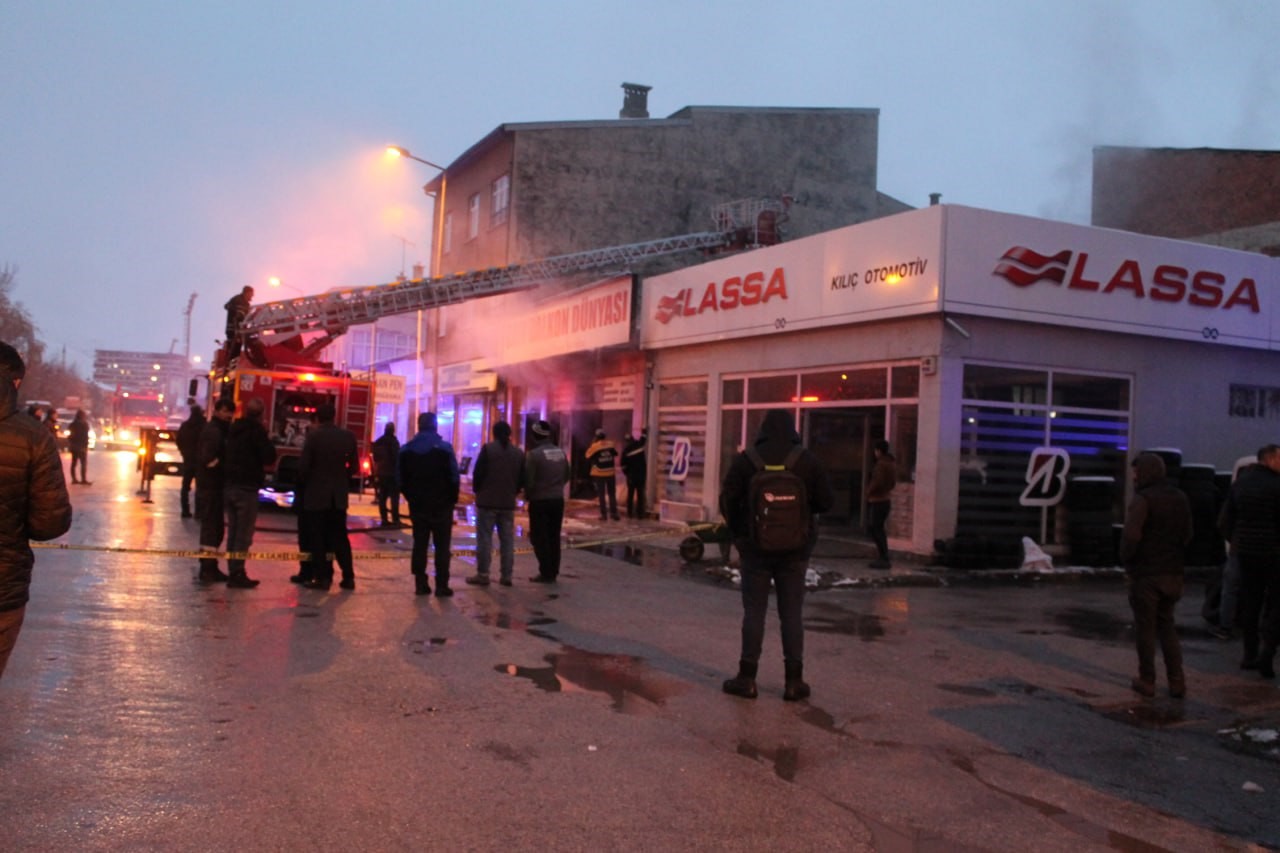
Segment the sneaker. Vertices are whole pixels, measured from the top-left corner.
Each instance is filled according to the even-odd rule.
[[[499,582],[501,586],[506,587],[510,587],[514,584],[510,577],[502,577]]]
[[[308,575],[300,573],[289,576],[289,581],[294,584],[303,585],[307,584],[312,578]]]
[[[435,595],[440,598],[451,597],[454,595],[452,589],[446,586],[438,586]]]
[[[215,567],[211,569],[200,569],[198,576],[199,582],[204,584],[223,583],[228,581],[228,575]]]
[[[490,585],[490,577],[486,574],[476,574],[467,577],[464,582],[469,585],[486,587]]]

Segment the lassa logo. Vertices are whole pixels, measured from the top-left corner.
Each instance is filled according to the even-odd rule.
[[[787,288],[784,270],[780,267],[775,269],[766,281],[764,272],[757,271],[741,277],[731,277],[720,283],[713,281],[706,285],[699,298],[695,298],[695,288],[684,288],[669,296],[660,297],[655,316],[658,321],[665,324],[675,318],[696,316],[708,311],[722,311],[764,303],[773,298],[787,299]]]
[[[1180,266],[1166,264],[1156,265],[1148,277],[1137,260],[1126,259],[1113,270],[1088,270],[1089,254],[1066,249],[1051,255],[1044,255],[1022,246],[1014,246],[1003,255],[993,272],[1021,289],[1042,281],[1070,289],[1103,293],[1126,292],[1135,298],[1147,298],[1157,302],[1180,303],[1211,309],[1241,309],[1260,314],[1257,286],[1253,278],[1245,277],[1234,283],[1220,273],[1210,270],[1190,270]],[[1099,277],[1090,278],[1090,273]]]

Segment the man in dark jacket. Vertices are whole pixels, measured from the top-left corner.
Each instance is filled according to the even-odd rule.
[[[795,701],[807,698],[811,691],[803,679],[803,634],[802,611],[808,562],[817,538],[817,518],[811,516],[806,544],[797,550],[779,554],[761,552],[750,535],[750,485],[757,466],[744,451],[732,461],[721,488],[720,505],[741,557],[741,582],[743,606],[741,653],[738,675],[723,684],[724,692],[747,698],[757,697],[756,676],[763,643],[764,625],[771,583],[776,590],[785,668],[784,700]],[[768,410],[753,446],[766,465],[781,466],[801,440],[794,426],[794,414],[786,409]],[[795,460],[792,470],[804,483],[808,507],[814,516],[830,509],[835,500],[824,470],[815,456],[805,448]]]
[[[375,480],[376,495],[381,523],[383,527],[391,526],[400,527],[400,494],[398,482],[398,460],[400,449],[400,443],[397,438],[395,424],[388,422],[381,437],[374,441],[371,449]]]
[[[68,445],[71,455],[71,466],[72,484],[92,485],[87,479],[87,458],[89,446],[90,427],[87,415],[83,409],[78,409],[68,429]],[[75,476],[78,468],[80,477]]]
[[[206,423],[203,409],[198,405],[191,405],[189,417],[180,426],[176,435],[176,443],[183,460],[180,493],[181,518],[191,518],[190,491],[198,470],[198,459],[200,437]]]
[[[490,569],[492,557],[492,533],[496,525],[499,534],[500,556],[500,584],[511,587],[514,562],[514,514],[517,496],[523,482],[524,454],[520,447],[511,442],[511,426],[504,421],[497,421],[492,430],[494,440],[484,445],[479,453],[473,475],[473,486],[476,508],[476,544],[477,573],[465,579],[469,585],[488,586],[490,582]]]
[[[565,486],[571,473],[567,454],[552,442],[552,427],[546,420],[539,420],[532,425],[533,447],[528,450],[525,460],[525,492],[529,516],[529,537],[538,565],[538,574],[530,579],[537,583],[553,583],[557,581],[561,559],[561,544],[560,540],[565,508]]]
[[[1141,453],[1133,460],[1134,496],[1127,510],[1120,547],[1120,560],[1126,571],[1130,604],[1134,616],[1139,675],[1131,681],[1132,690],[1148,698],[1155,695],[1155,647],[1158,638],[1164,662],[1170,696],[1182,699],[1186,691],[1182,655],[1174,618],[1174,609],[1183,592],[1185,549],[1193,534],[1191,508],[1186,494],[1167,479],[1164,460],[1154,453]]]
[[[25,374],[25,363],[15,348],[0,341],[0,508],[0,613],[0,677],[3,672],[21,629],[28,600],[34,560],[29,542],[54,539],[67,531],[71,525],[72,511],[55,439],[45,425],[18,410],[18,389]]]
[[[229,365],[238,357],[244,342],[244,336],[241,327],[250,310],[255,290],[249,286],[245,286],[240,293],[230,299],[224,306],[226,311],[225,338],[226,361]]]
[[[451,536],[454,510],[459,496],[460,478],[456,456],[450,443],[442,439],[437,432],[437,418],[435,412],[425,412],[418,416],[418,433],[402,447],[399,460],[399,474],[400,488],[409,505],[413,534],[410,568],[415,580],[415,592],[419,595],[429,595],[431,590],[426,573],[427,554],[432,539],[435,544],[436,597],[447,597],[453,595],[449,584]]]
[[[251,398],[244,404],[242,417],[233,421],[228,431],[224,459],[224,509],[227,527],[227,551],[243,555],[252,545],[258,509],[258,494],[265,482],[266,468],[276,460],[276,451],[263,423],[264,404],[260,398]],[[251,589],[260,583],[246,574],[244,555],[228,559],[228,587]]]
[[[647,477],[647,429],[642,429],[638,437],[629,437],[622,453],[622,467],[626,483],[627,493],[626,502],[628,518],[645,518],[645,485]]]
[[[1265,678],[1275,678],[1274,659],[1280,640],[1280,446],[1269,444],[1259,450],[1256,463],[1242,470],[1229,492],[1219,520],[1219,527],[1239,562],[1241,585],[1238,609],[1242,632],[1244,657],[1241,662],[1241,669],[1256,669]]]
[[[200,550],[204,552],[216,552],[222,543],[225,532],[224,499],[224,461],[226,440],[235,407],[231,399],[219,399],[215,404],[212,417],[201,430],[196,454],[195,513],[200,526],[199,539]],[[229,577],[219,569],[217,557],[200,557],[198,580],[202,583],[225,582]]]
[[[332,583],[332,564],[326,555],[333,554],[342,573],[340,588],[352,591],[355,587],[352,552],[347,529],[347,514],[351,478],[358,476],[359,466],[357,442],[352,432],[335,424],[336,412],[333,403],[325,403],[317,409],[318,425],[307,433],[300,457],[298,476],[301,500],[299,523],[305,530],[305,540],[313,551],[310,562],[310,578],[305,585],[313,589],[328,589]]]
[[[891,565],[887,539],[886,525],[891,511],[891,494],[896,482],[896,460],[890,451],[890,444],[884,440],[877,440],[873,448],[874,465],[868,481],[866,495],[868,519],[867,524],[868,533],[877,550],[877,558],[868,564],[870,569],[890,569]]]

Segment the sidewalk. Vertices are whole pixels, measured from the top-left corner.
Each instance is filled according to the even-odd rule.
[[[872,543],[863,537],[822,533],[810,560],[809,585],[812,589],[944,586],[955,584],[1013,584],[1090,580],[1119,581],[1125,573],[1118,567],[1097,568],[1056,563],[1049,571],[1025,571],[1018,569],[954,569],[932,562],[920,555],[895,553],[891,570],[872,569],[867,565],[875,556]],[[655,518],[600,521],[595,500],[571,500],[567,502],[563,531],[566,548],[598,550],[614,545],[632,546],[659,553],[675,562],[687,562],[680,555],[681,542],[696,534],[691,525],[661,521]],[[728,566],[721,560],[719,543],[704,541],[702,559],[689,564],[701,566],[708,575],[737,583],[738,556],[732,550]],[[377,524],[378,508],[368,495],[353,499],[348,515]],[[522,537],[529,521],[523,506],[516,509],[517,549],[528,548]],[[474,524],[474,510],[465,504],[468,524]],[[1188,569],[1188,576],[1195,577],[1208,570]]]

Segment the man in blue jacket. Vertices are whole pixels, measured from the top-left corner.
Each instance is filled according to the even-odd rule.
[[[427,552],[431,541],[435,542],[436,597],[447,597],[453,595],[449,583],[451,538],[454,510],[459,494],[460,477],[454,448],[437,433],[437,418],[435,412],[425,412],[418,416],[418,433],[401,448],[399,459],[399,487],[408,504],[413,533],[410,567],[415,580],[416,595],[430,595],[431,589],[426,573]]]

